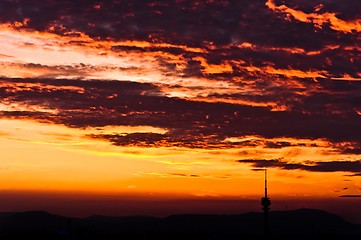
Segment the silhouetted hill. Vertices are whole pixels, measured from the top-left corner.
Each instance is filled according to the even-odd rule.
[[[14,213],[0,213],[0,239],[92,239],[170,239],[174,240],[179,239],[263,239],[263,213],[250,213],[235,215],[206,215],[192,214],[174,215],[163,218],[159,218],[144,216],[116,217],[96,216],[80,219],[70,218],[54,215],[41,211]],[[270,213],[270,239],[325,239],[361,239],[361,225],[352,224],[335,215],[323,211],[310,209],[300,209],[292,211],[275,211]]]
[[[351,224],[338,216],[322,211],[318,210],[308,209],[298,209],[300,210],[288,211],[280,211],[272,212],[272,220],[270,224],[273,233],[297,233],[299,232],[311,234],[316,233],[346,233],[351,232],[353,228],[361,230],[360,226],[355,225]],[[287,228],[282,227],[287,225]]]
[[[53,215],[43,211],[34,211],[30,212],[10,213],[0,213],[0,233],[1,239],[12,238],[19,238],[25,236],[34,236],[43,237],[47,236],[60,235],[68,231],[71,220],[72,219],[56,215]]]

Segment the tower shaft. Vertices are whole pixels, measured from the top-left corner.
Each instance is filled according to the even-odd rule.
[[[265,181],[264,192],[264,196],[265,197],[261,198],[261,202],[262,208],[264,212],[264,233],[266,237],[268,234],[268,213],[270,209],[271,203],[269,196],[268,198],[267,187],[267,169],[263,169],[265,170]]]
[[[265,198],[269,197],[267,195],[267,169],[265,169]]]

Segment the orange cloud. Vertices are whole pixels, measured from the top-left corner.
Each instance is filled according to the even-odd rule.
[[[360,76],[358,77],[352,77],[351,75],[347,74],[343,74],[343,76],[341,77],[336,78],[334,77],[331,79],[336,80],[351,81],[361,81],[361,74],[357,74]]]
[[[6,91],[16,92],[23,91],[27,91],[34,90],[34,87],[38,91],[43,92],[61,90],[75,91],[79,93],[84,93],[84,88],[75,86],[61,86],[51,85],[39,83],[23,83],[19,82],[9,83],[0,82],[0,87],[4,87],[7,88]]]
[[[315,71],[311,70],[309,71],[305,71],[294,69],[277,69],[271,66],[262,67],[262,68],[254,66],[249,66],[245,67],[245,69],[250,72],[263,72],[267,74],[278,75],[283,75],[287,77],[307,78],[314,78],[312,79],[319,78],[325,78],[328,76],[324,76],[328,73],[325,71]]]
[[[330,24],[330,28],[336,31],[347,33],[351,33],[354,31],[361,32],[361,20],[359,19],[351,21],[346,21],[338,18],[336,13],[332,13],[326,12],[321,14],[319,13],[306,13],[302,11],[293,9],[285,5],[277,6],[274,2],[274,0],[268,0],[265,5],[270,9],[277,12],[285,13],[288,21],[291,16],[295,19],[302,22],[310,23],[314,24],[314,26],[318,28],[322,28],[326,24]]]
[[[192,60],[200,61],[202,66],[204,68],[203,72],[206,74],[214,74],[228,72],[232,72],[232,66],[228,63],[222,63],[218,65],[214,64],[208,64],[205,58],[201,57],[196,57]]]

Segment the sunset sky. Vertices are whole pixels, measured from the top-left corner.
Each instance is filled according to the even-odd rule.
[[[260,209],[259,202],[263,189],[263,173],[251,169],[267,167],[270,195],[274,209],[329,206],[336,212],[356,212],[351,209],[361,201],[361,2],[357,0],[338,1],[276,0],[119,0],[115,1],[77,0],[1,0],[0,5],[0,144],[1,151],[0,174],[0,211],[43,209],[69,215],[113,214],[169,214],[183,211],[229,213]],[[162,202],[163,206],[155,209],[151,205]]]

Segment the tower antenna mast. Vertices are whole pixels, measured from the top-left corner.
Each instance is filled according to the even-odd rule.
[[[264,195],[265,196],[261,198],[261,202],[262,208],[264,212],[264,233],[266,237],[268,234],[268,217],[271,204],[270,198],[268,197],[267,188],[267,170],[266,168],[264,169],[265,177]]]

